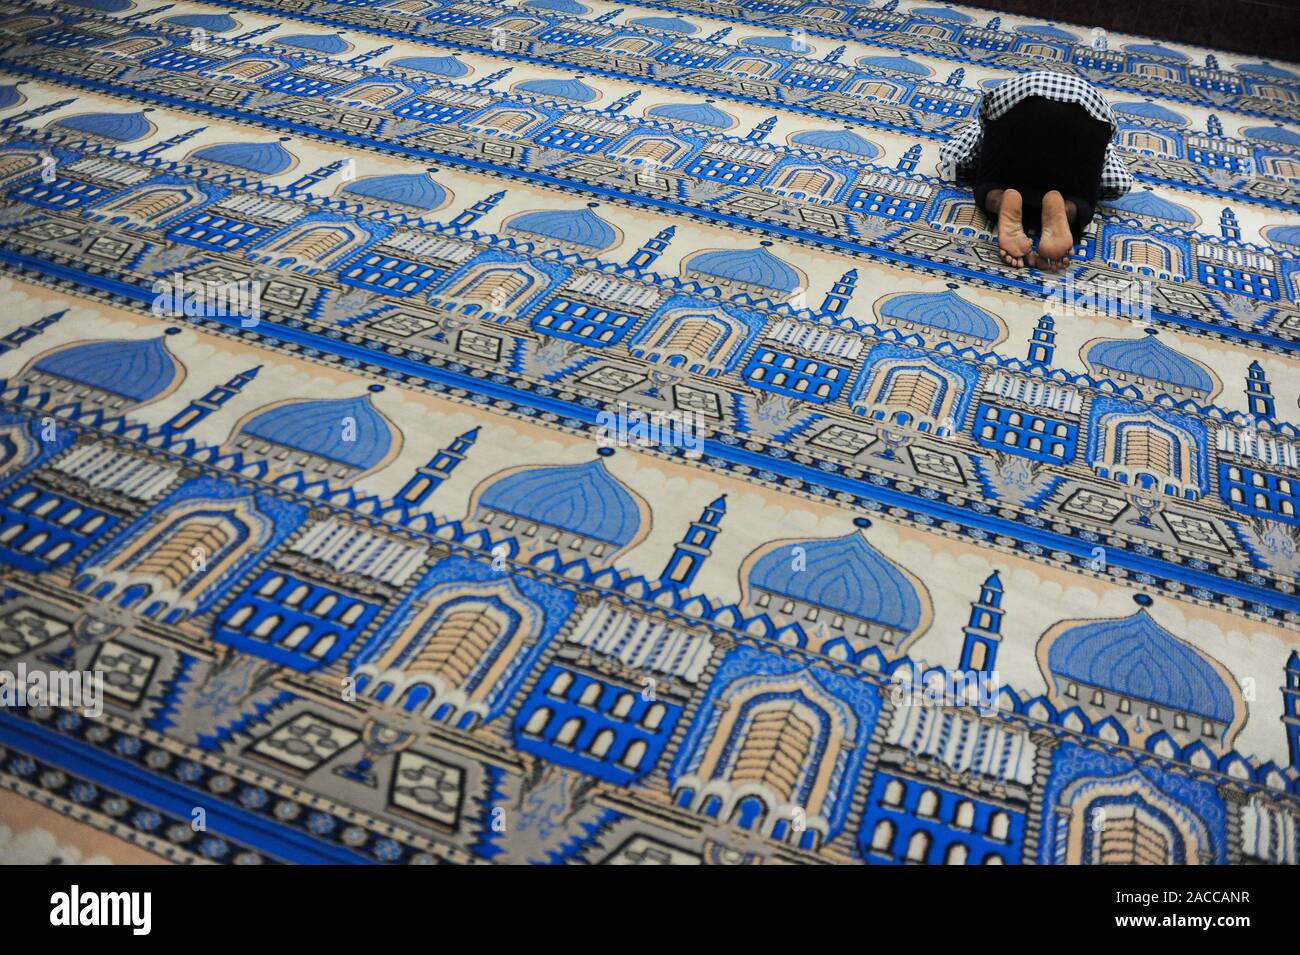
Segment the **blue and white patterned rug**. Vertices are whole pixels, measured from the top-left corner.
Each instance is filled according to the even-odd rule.
[[[259,0],[226,3],[0,1],[0,668],[14,674],[0,710],[0,860],[465,863],[1295,863],[1300,852],[1300,132],[1300,68],[969,10],[888,2],[607,3],[593,0]],[[1077,71],[1111,99],[1138,188],[1098,216],[1064,279],[1004,268],[968,193],[934,175],[939,144],[970,120],[982,91],[1019,70]]]

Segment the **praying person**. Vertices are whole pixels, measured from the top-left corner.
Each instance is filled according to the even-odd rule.
[[[999,252],[1005,264],[1018,268],[1025,265],[1054,272],[1064,268],[1101,200],[1119,198],[1132,190],[1133,178],[1112,142],[1117,126],[1110,105],[1092,85],[1072,75],[1039,70],[1008,79],[983,96],[976,120],[940,148],[939,172],[947,179],[972,184],[976,204],[996,221]],[[1039,233],[1037,249],[1028,233]]]

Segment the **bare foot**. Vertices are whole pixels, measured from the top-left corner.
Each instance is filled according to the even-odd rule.
[[[1046,193],[1043,199],[1042,210],[1042,232],[1039,240],[1037,253],[1031,263],[1034,267],[1055,272],[1065,267],[1069,262],[1074,243],[1065,200],[1059,191],[1054,190]]]
[[[1001,257],[1006,264],[1018,268],[1024,266],[1026,256],[1032,251],[1032,242],[1023,230],[1022,219],[1023,199],[1016,189],[1007,189],[1002,192],[997,223],[998,244]]]

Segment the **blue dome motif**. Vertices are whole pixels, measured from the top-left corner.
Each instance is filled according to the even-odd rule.
[[[71,5],[107,13],[123,12],[131,7],[131,0],[69,0]]]
[[[1179,126],[1185,126],[1189,124],[1189,120],[1181,114],[1155,103],[1136,102],[1114,104],[1113,111],[1120,114],[1159,121]]]
[[[205,30],[212,33],[222,33],[237,28],[238,22],[233,17],[226,14],[188,14],[169,17],[161,22],[172,25]]]
[[[785,52],[794,52],[801,53],[808,52],[810,48],[806,41],[802,42],[792,36],[767,36],[744,39],[741,45],[757,47]]]
[[[1108,206],[1130,212],[1140,216],[1163,219],[1190,226],[1195,225],[1196,217],[1191,211],[1148,190],[1137,190],[1117,199],[1106,201]]]
[[[1044,24],[1017,27],[1016,33],[1040,37],[1048,39],[1076,42],[1078,38],[1075,34],[1051,25]]]
[[[439,57],[410,57],[400,58],[389,63],[389,67],[418,71],[434,75],[456,78],[464,76],[470,72],[470,68],[453,56],[443,56]]]
[[[749,575],[749,586],[894,629],[911,633],[919,626],[922,615],[921,601],[914,586],[900,570],[873,548],[860,533],[854,532],[843,537],[803,542],[805,565],[799,572],[793,569],[789,548],[780,547],[765,554],[755,563]]]
[[[1144,608],[1128,618],[1100,620],[1071,628],[1054,639],[1048,654],[1048,669],[1056,676],[1184,712],[1193,713],[1221,723],[1230,723],[1234,716],[1233,697],[1217,670],[1201,655],[1157,624]]]
[[[1270,227],[1264,230],[1264,234],[1270,243],[1288,245],[1295,247],[1300,247],[1300,226],[1292,225],[1286,226],[1281,225]]]
[[[1001,329],[996,321],[984,310],[966,301],[951,290],[938,293],[909,293],[890,298],[880,308],[880,317],[934,328],[958,335],[992,341],[1000,337]]]
[[[685,270],[728,281],[791,293],[800,286],[800,277],[794,269],[762,247],[750,249],[738,249],[707,252],[696,255],[685,263]]]
[[[521,6],[576,15],[583,15],[589,12],[589,8],[575,0],[527,0]]]
[[[934,19],[940,19],[963,23],[972,23],[973,19],[966,14],[943,8],[915,8],[910,11],[911,15],[928,17]]]
[[[197,150],[192,154],[193,158],[220,163],[268,176],[276,175],[288,169],[294,163],[294,158],[278,141],[269,143],[234,143],[214,145]]]
[[[1184,53],[1155,44],[1129,44],[1125,46],[1127,52],[1140,55],[1155,56],[1186,62],[1189,57]]]
[[[869,141],[857,134],[848,130],[834,131],[823,131],[813,130],[796,133],[790,138],[793,144],[820,150],[828,150],[842,152],[868,159],[874,158],[880,154],[881,150]]]
[[[1207,371],[1195,362],[1160,342],[1154,333],[1138,339],[1109,340],[1097,344],[1088,350],[1086,360],[1092,365],[1209,394],[1214,388],[1213,380]]]
[[[646,112],[647,116],[673,120],[695,126],[700,126],[726,130],[736,125],[736,120],[729,114],[708,103],[698,104],[671,104],[656,106]]]
[[[913,61],[901,56],[881,56],[863,56],[858,59],[858,64],[865,67],[882,69],[906,73],[920,77],[927,77],[933,74],[933,70],[923,64]]]
[[[588,208],[575,211],[546,210],[522,214],[509,221],[507,231],[516,231],[549,238],[557,241],[580,246],[598,251],[612,247],[618,240],[617,232],[611,226]]]
[[[1251,127],[1244,131],[1244,135],[1248,138],[1294,147],[1300,147],[1300,135],[1294,131],[1286,128],[1272,126]]]
[[[1236,68],[1241,72],[1275,78],[1300,79],[1300,74],[1269,64],[1242,64]]]
[[[389,422],[374,409],[366,395],[352,398],[299,401],[276,406],[256,415],[241,428],[241,433],[364,471],[369,470],[384,461],[393,445],[393,434]],[[344,421],[350,417],[355,425],[354,440],[344,440]]]
[[[141,111],[131,113],[105,113],[83,114],[58,120],[52,125],[121,142],[131,142],[149,135],[154,128]]]
[[[695,34],[699,30],[694,24],[677,17],[659,17],[651,16],[633,19],[628,22],[632,25],[653,29],[664,30],[689,35]]]
[[[550,99],[561,99],[579,103],[589,103],[599,98],[599,93],[586,84],[576,79],[567,80],[534,80],[518,84],[517,89]]]
[[[6,109],[18,103],[21,96],[15,84],[8,84],[6,85],[0,85],[0,110]]]
[[[629,491],[610,475],[600,458],[581,465],[532,468],[509,475],[495,482],[484,491],[479,500],[480,506],[570,532],[587,539],[599,540],[623,548],[635,538],[641,523],[640,509]]]
[[[323,35],[296,34],[288,36],[273,38],[273,42],[279,45],[303,49],[324,54],[335,54],[345,52],[350,49],[350,45],[338,35]]]
[[[342,192],[389,202],[427,211],[441,207],[447,200],[447,192],[426,173],[386,175],[364,178],[343,188]]]
[[[98,341],[66,348],[37,360],[34,369],[139,403],[149,401],[168,390],[179,375],[178,365],[165,346],[162,336],[148,339]]]

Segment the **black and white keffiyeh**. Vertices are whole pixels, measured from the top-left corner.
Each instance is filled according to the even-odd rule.
[[[1046,71],[1039,71],[1020,75],[1002,83],[984,95],[978,111],[978,118],[941,146],[939,168],[945,178],[955,181],[971,177],[978,159],[985,124],[1000,117],[1025,98],[1035,96],[1062,102],[1079,103],[1093,117],[1109,126],[1113,135],[1117,125],[1112,109],[1104,98],[1091,84],[1073,75]],[[1102,199],[1116,199],[1130,192],[1134,184],[1131,173],[1111,142],[1106,147],[1099,194]]]

